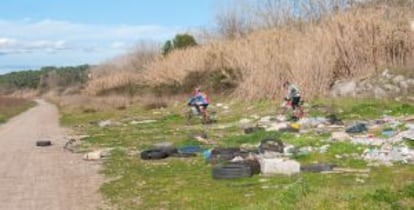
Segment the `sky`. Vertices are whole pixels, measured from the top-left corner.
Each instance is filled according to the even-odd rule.
[[[161,42],[173,38],[175,34],[186,32],[210,25],[214,15],[215,0],[1,0],[0,5],[0,74],[16,70],[37,69],[43,66],[64,66],[86,64],[97,64],[114,57],[130,51],[136,44],[142,40]]]

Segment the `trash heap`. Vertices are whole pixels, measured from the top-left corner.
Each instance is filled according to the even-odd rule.
[[[414,150],[407,145],[406,141],[414,141],[414,116],[404,117],[391,117],[387,116],[374,120],[345,123],[333,115],[325,117],[303,118],[296,122],[289,122],[282,116],[270,117],[270,116],[254,119],[243,119],[238,122],[246,135],[263,130],[267,131],[290,132],[297,133],[298,137],[309,133],[330,134],[330,138],[320,141],[327,143],[319,147],[308,146],[297,148],[295,146],[283,143],[280,139],[271,138],[261,139],[257,145],[244,144],[239,147],[218,147],[215,141],[209,140],[206,134],[190,135],[191,138],[205,145],[205,147],[191,146],[176,148],[171,145],[160,145],[153,149],[141,152],[141,158],[145,160],[163,159],[170,157],[193,157],[201,154],[206,161],[212,165],[212,175],[214,179],[230,179],[244,177],[250,177],[256,174],[260,174],[264,176],[269,176],[278,174],[291,175],[302,172],[343,173],[353,172],[358,173],[369,173],[364,170],[338,168],[335,164],[321,163],[302,165],[297,161],[290,158],[294,155],[306,155],[310,153],[326,153],[329,149],[331,144],[337,142],[347,142],[357,145],[361,145],[361,151],[366,148],[363,152],[348,154],[336,154],[335,158],[351,157],[355,159],[362,159],[368,162],[370,166],[381,165],[390,166],[397,162],[408,164],[414,164]]]

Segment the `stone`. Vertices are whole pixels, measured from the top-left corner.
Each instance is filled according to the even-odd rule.
[[[281,174],[287,175],[291,175],[296,174],[300,172],[300,163],[294,160],[291,160],[283,158],[267,158],[259,157],[258,159],[260,164],[261,172],[265,176]]]
[[[99,121],[98,124],[99,127],[104,127],[112,125],[112,121],[110,120],[106,120],[102,121]]]
[[[402,82],[398,82],[400,83],[398,84],[402,91],[405,92],[408,90],[409,90],[409,86],[411,86],[405,81],[400,81]]]
[[[348,96],[355,96],[357,85],[355,81],[337,81],[335,85],[333,86],[331,91],[331,95],[335,97]]]
[[[89,152],[85,154],[84,153],[83,159],[86,160],[94,161],[95,160],[99,160],[101,159],[101,155],[103,151],[104,150],[96,150],[98,151]]]
[[[401,75],[397,75],[399,76],[394,77],[392,80],[395,85],[397,85],[401,82],[405,80],[405,77]]]
[[[394,85],[390,84],[385,84],[384,87],[384,89],[390,92],[396,93],[400,92],[400,88]]]
[[[382,88],[378,87],[376,87],[373,92],[374,93],[374,97],[377,98],[383,98],[387,96],[387,94]]]

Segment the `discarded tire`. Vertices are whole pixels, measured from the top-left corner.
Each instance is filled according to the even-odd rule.
[[[253,175],[256,174],[260,174],[261,170],[259,161],[255,160],[248,160],[241,162],[249,166]]]
[[[283,153],[284,149],[284,146],[282,141],[278,139],[274,139],[270,138],[268,139],[266,139],[262,140],[260,145],[259,148],[260,153],[264,153],[265,151],[269,151]]]
[[[218,165],[213,168],[212,177],[215,179],[233,179],[245,177],[251,177],[253,174],[250,166],[244,163],[227,163],[229,164],[222,165]]]
[[[316,173],[326,171],[332,171],[333,169],[336,165],[335,164],[331,164],[321,163],[319,164],[314,164],[304,165],[300,167],[301,172],[312,172]]]
[[[172,155],[173,154],[178,153],[178,152],[177,148],[173,147],[164,147],[160,148],[156,148],[164,152],[168,155]]]
[[[241,152],[240,148],[216,148],[211,151],[211,155],[210,162],[213,164],[222,163],[227,162],[231,160],[237,156],[246,157],[250,153],[242,151]]]
[[[164,159],[168,157],[168,155],[165,151],[157,149],[155,150],[148,150],[141,152],[141,159],[145,160],[149,160]]]
[[[45,140],[47,141],[38,141],[36,142],[36,146],[41,147],[50,146],[51,145],[51,141],[49,141]]]

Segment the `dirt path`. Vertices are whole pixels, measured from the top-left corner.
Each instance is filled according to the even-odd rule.
[[[58,125],[58,112],[55,106],[40,100],[37,106],[22,114],[10,120],[7,124],[0,126],[0,210],[11,210],[39,209],[44,210],[89,210],[96,209],[100,203],[100,198],[98,190],[103,178],[98,174],[99,166],[97,163],[82,161],[81,156],[63,150],[63,146],[65,142],[63,131]],[[53,145],[49,147],[36,147],[35,142],[41,139],[48,139],[52,140]]]

